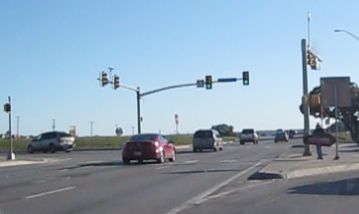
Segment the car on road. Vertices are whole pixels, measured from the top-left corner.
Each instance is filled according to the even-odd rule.
[[[282,141],[288,142],[289,140],[289,138],[287,132],[286,132],[281,129],[277,129],[277,130],[275,134],[274,141],[276,143]]]
[[[155,160],[159,163],[163,163],[167,160],[171,161],[171,162],[175,161],[176,150],[174,145],[172,141],[169,141],[164,137],[160,134],[151,133],[147,134],[140,134],[132,136],[122,149],[122,159],[124,164],[130,164],[131,161],[135,160],[141,163],[145,160]]]
[[[27,151],[28,153],[32,153],[36,151],[49,152],[54,153],[57,151],[64,151],[69,152],[73,150],[76,144],[75,143],[75,137],[65,132],[54,131],[50,132],[42,133],[31,140],[27,147]]]
[[[222,151],[223,149],[223,140],[218,131],[217,131],[213,129],[202,129],[204,130],[199,130],[194,133],[192,141],[193,151],[194,152],[205,150]]]
[[[258,142],[258,136],[257,132],[253,129],[243,129],[240,135],[240,144],[242,145],[246,143],[247,142],[253,142],[255,144],[259,143]]]

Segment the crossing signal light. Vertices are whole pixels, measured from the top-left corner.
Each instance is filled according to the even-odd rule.
[[[212,76],[211,75],[207,75],[206,77],[205,75],[205,83],[206,89],[212,89]]]
[[[249,72],[248,71],[244,71],[242,74],[242,77],[243,85],[249,85]]]
[[[105,73],[104,70],[101,74],[101,86],[103,87],[109,83],[108,76],[107,78],[107,73]]]
[[[115,75],[114,76],[114,82],[113,83],[114,89],[116,89],[120,87],[120,80],[119,76]]]

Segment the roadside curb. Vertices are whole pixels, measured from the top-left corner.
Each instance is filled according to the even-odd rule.
[[[319,175],[326,174],[334,173],[345,172],[356,170],[359,170],[359,163],[345,163],[347,164],[342,164],[334,166],[327,166],[311,168],[304,169],[294,170],[283,175],[285,179],[290,179],[303,177]]]

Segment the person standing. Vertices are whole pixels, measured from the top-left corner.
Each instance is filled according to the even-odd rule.
[[[312,134],[314,136],[322,136],[325,132],[323,128],[321,127],[319,123],[316,126],[316,127]],[[318,144],[316,144],[316,148],[318,159],[323,159],[322,149],[322,145]]]

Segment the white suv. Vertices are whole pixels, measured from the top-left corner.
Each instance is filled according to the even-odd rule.
[[[258,136],[255,130],[253,129],[243,129],[240,135],[240,144],[242,144],[242,145],[246,143],[247,142],[253,142],[255,144],[259,143],[258,142]]]
[[[59,132],[53,131],[55,132],[49,132],[41,134],[34,138],[29,144],[27,148],[28,153],[32,153],[35,151],[41,151],[45,152],[50,151],[51,153],[55,153],[56,151],[61,150],[68,152],[72,151],[75,146],[75,137],[71,136],[71,135],[64,132]]]

